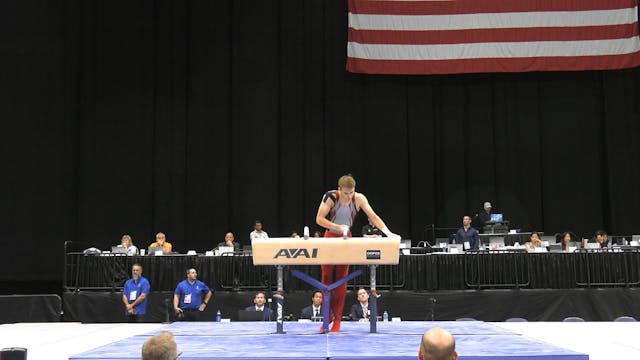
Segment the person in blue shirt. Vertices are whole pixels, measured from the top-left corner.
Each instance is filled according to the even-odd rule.
[[[187,278],[178,284],[174,292],[174,310],[179,320],[197,321],[198,313],[204,311],[212,295],[211,290],[204,283],[197,279],[197,272],[195,268],[189,268],[186,273]],[[202,300],[202,294],[205,294],[204,300]]]
[[[143,322],[146,311],[147,297],[150,291],[150,284],[146,278],[142,277],[143,267],[137,263],[132,266],[132,278],[126,281],[124,287],[122,295],[122,300],[126,309],[126,315],[129,322]]]
[[[475,228],[471,227],[471,218],[465,215],[463,218],[463,226],[457,232],[454,238],[457,244],[463,244],[466,242],[468,242],[470,246],[470,249],[478,249],[480,240],[478,231]]]
[[[266,297],[264,292],[256,292],[254,299],[254,305],[249,307],[245,308],[245,311],[258,311],[263,312],[263,321],[271,321],[275,320],[275,314],[269,307],[265,305],[266,303]]]

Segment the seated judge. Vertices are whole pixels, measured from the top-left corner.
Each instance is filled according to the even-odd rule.
[[[134,245],[133,245],[131,236],[127,234],[126,234],[122,236],[121,241],[121,246],[123,246],[126,250],[127,248],[127,255],[137,255],[138,253],[138,248]]]
[[[562,246],[562,250],[564,251],[568,251],[569,247],[570,247],[572,242],[576,242],[578,239],[572,232],[568,231],[566,232],[565,232],[561,235],[560,242]]]
[[[165,255],[171,253],[172,249],[172,244],[166,241],[166,237],[164,233],[160,232],[156,234],[156,241],[148,246],[150,247],[148,248],[155,247],[161,247],[163,248],[163,252]]]
[[[598,230],[594,235],[593,239],[589,240],[590,243],[599,243],[601,248],[606,248],[611,246],[614,244],[612,240],[608,239],[607,234],[607,232],[603,230]]]
[[[542,241],[539,236],[539,234],[535,231],[533,231],[530,236],[530,241],[532,246],[535,247],[542,247],[543,245]]]
[[[535,252],[535,248],[539,248],[543,247],[543,244],[537,232],[533,231],[531,235],[530,236],[530,241],[525,244],[525,247],[528,252]]]
[[[350,312],[350,316],[351,320],[356,321],[369,321],[370,315],[369,305],[368,300],[369,300],[369,296],[368,292],[364,288],[360,288],[357,293],[358,302],[351,307]]]
[[[463,227],[459,228],[455,236],[455,240],[457,244],[463,244],[468,241],[470,249],[478,249],[479,247],[480,240],[478,231],[475,228],[471,227],[471,220],[470,216],[465,215],[463,218]]]
[[[323,299],[323,293],[317,289],[313,294],[312,299],[312,304],[302,309],[300,315],[299,319],[310,319],[316,321],[321,321],[323,316],[323,311],[322,307]]]
[[[271,321],[275,320],[275,315],[273,311],[269,307],[265,305],[266,303],[266,297],[264,292],[259,292],[255,294],[254,301],[254,305],[249,307],[245,308],[245,311],[259,311],[263,312],[263,321]]]
[[[218,248],[221,247],[233,247],[235,253],[240,251],[240,245],[239,243],[234,241],[234,235],[232,232],[228,232],[225,236],[224,241],[218,244]]]

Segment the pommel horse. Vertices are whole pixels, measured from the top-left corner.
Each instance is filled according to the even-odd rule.
[[[253,261],[254,265],[275,265],[277,269],[277,289],[275,297],[277,304],[277,334],[284,334],[283,327],[283,265],[368,265],[370,269],[371,304],[370,327],[371,334],[377,332],[377,310],[376,265],[397,265],[399,261],[399,251],[400,237],[391,237],[369,238],[353,237],[355,238],[269,238],[252,240]],[[323,328],[325,333],[329,332],[330,312],[329,305],[331,291],[339,286],[361,274],[361,270],[356,271],[330,285],[326,285],[297,270],[292,270],[292,275],[304,281],[323,292]],[[335,317],[343,314],[334,314]]]

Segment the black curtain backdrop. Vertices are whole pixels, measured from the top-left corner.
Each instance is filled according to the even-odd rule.
[[[620,316],[632,316],[637,319],[640,315],[640,310],[636,305],[640,298],[637,289],[615,289],[532,290],[508,291],[497,290],[418,292],[398,291],[390,292],[382,291],[378,303],[378,312],[388,311],[390,317],[401,317],[403,321],[409,320],[418,321],[449,321],[464,317],[470,317],[483,321],[503,321],[512,317],[521,317],[533,321],[559,321],[570,316],[578,316],[588,321],[611,321]],[[98,322],[126,322],[120,293],[103,292],[68,292],[63,295],[64,321]],[[251,304],[253,293],[240,291],[228,292],[221,291],[216,293],[205,310],[200,316],[201,321],[213,321],[219,308],[224,318],[237,319],[237,310],[243,309]],[[145,320],[149,322],[163,322],[167,316],[167,308],[165,301],[172,300],[172,292],[151,292],[147,306],[147,314]],[[307,291],[287,293],[284,305],[284,315],[292,314],[297,319],[302,308],[309,305],[311,296]],[[344,314],[348,314],[351,305],[356,303],[356,293],[348,290]],[[30,304],[34,312],[43,312],[42,306],[34,301],[25,304],[23,299],[22,308]],[[31,319],[20,319],[20,314],[7,316],[11,321],[35,321]],[[48,316],[53,317],[56,313],[49,311]],[[169,320],[173,320],[172,313]]]
[[[259,217],[272,237],[309,225],[315,229],[315,213],[323,192],[335,188],[339,175],[354,173],[360,190],[393,231],[418,242],[426,225],[457,226],[464,214],[474,214],[488,200],[517,228],[553,233],[570,229],[587,238],[599,227],[618,234],[640,233],[640,173],[639,70],[435,76],[370,76],[345,72],[347,24],[346,1],[308,0],[226,0],[84,1],[9,0],[0,2],[2,162],[0,240],[5,244],[0,280],[58,280],[62,277],[63,241],[86,241],[104,249],[129,232],[137,245],[146,247],[158,231],[165,232],[177,251],[209,249],[222,240],[225,231],[234,231],[238,240],[246,244],[253,220]]]

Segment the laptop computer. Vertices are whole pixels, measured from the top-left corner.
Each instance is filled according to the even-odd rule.
[[[238,320],[241,321],[263,321],[264,319],[264,312],[260,311],[255,311],[239,310],[238,313]]]
[[[163,247],[162,246],[158,246],[154,247],[155,246],[150,246],[148,249],[148,254],[151,255],[155,255],[156,253],[156,251],[163,251]]]
[[[491,214],[491,222],[503,222],[503,214],[499,213],[494,213],[496,214]]]
[[[112,246],[111,249],[111,253],[114,254],[127,254],[127,249],[123,246]]]
[[[463,244],[448,244],[447,246],[449,254],[450,253],[462,253],[463,251]]]
[[[233,255],[234,251],[234,247],[232,246],[219,246],[218,249],[219,254],[222,255]]]
[[[562,252],[562,245],[560,244],[550,244],[547,248],[547,250],[551,253],[557,253]]]

